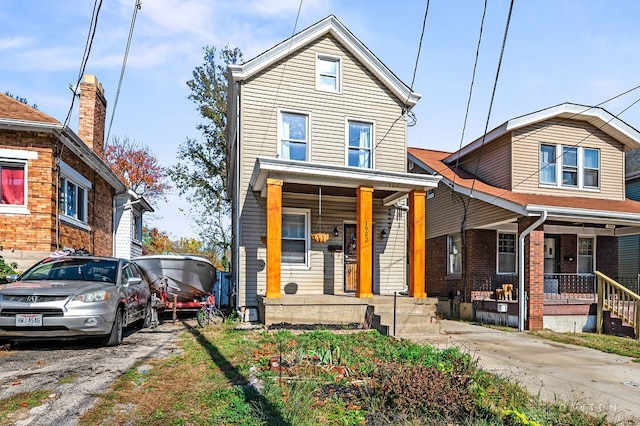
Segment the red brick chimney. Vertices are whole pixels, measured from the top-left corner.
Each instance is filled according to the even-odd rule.
[[[80,91],[79,123],[78,130],[78,135],[100,158],[104,158],[104,146],[106,114],[106,100],[104,94],[104,90],[101,84],[94,75],[89,74],[85,74],[83,80],[79,85]]]

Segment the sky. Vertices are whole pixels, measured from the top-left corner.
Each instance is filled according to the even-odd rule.
[[[640,85],[640,2],[633,0],[515,0],[502,56],[501,52],[511,3],[506,0],[488,0],[479,50],[478,43],[485,1],[481,0],[193,0],[142,0],[137,15],[117,105],[113,110],[136,0],[109,0],[102,3],[85,73],[95,74],[107,93],[107,124],[112,120],[111,137],[125,137],[148,145],[163,166],[175,165],[177,148],[188,138],[202,138],[196,128],[201,121],[186,84],[194,68],[203,63],[203,46],[240,47],[246,61],[332,13],[394,73],[423,97],[413,110],[417,120],[408,133],[408,146],[448,151],[454,151],[510,119],[565,102],[594,106],[615,97],[601,106],[635,128],[640,128],[640,89],[634,89]],[[23,97],[43,112],[64,123],[72,102],[70,86],[76,82],[89,31],[94,0],[0,0],[0,91]],[[173,237],[197,237],[197,229],[189,219],[189,204],[173,189],[145,224],[167,232]],[[69,125],[77,132],[77,101]],[[477,51],[477,64],[472,92],[471,85]],[[429,6],[423,34],[422,30],[427,2]]]

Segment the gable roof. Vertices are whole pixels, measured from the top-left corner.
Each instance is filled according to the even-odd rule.
[[[26,121],[49,123],[58,123],[60,122],[48,115],[43,113],[38,110],[0,92],[0,118],[9,120]]]
[[[624,144],[626,152],[640,147],[640,132],[601,107],[593,107],[570,103],[564,103],[512,119],[495,128],[483,136],[475,140],[456,152],[452,153],[446,158],[445,162],[455,161],[458,157],[463,157],[496,139],[517,129],[550,119],[555,118],[585,121]]]
[[[583,220],[587,219],[596,222],[640,226],[640,202],[627,199],[622,201],[581,197],[554,196],[515,192],[490,185],[477,179],[470,173],[460,168],[450,167],[446,162],[452,153],[411,147],[408,150],[408,159],[412,161],[427,172],[442,175],[441,182],[457,192],[524,216],[537,216],[543,211],[547,211],[550,217],[561,220],[579,219]]]
[[[333,15],[329,15],[328,17],[314,24],[252,59],[242,65],[230,65],[230,77],[234,82],[245,80],[312,42],[327,34],[331,34],[344,46],[393,93],[408,107],[412,107],[420,100],[421,95],[413,91],[404,83],[388,68],[352,33]]]

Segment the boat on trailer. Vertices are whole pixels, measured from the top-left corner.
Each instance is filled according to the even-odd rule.
[[[203,299],[211,295],[216,279],[216,268],[206,257],[197,255],[165,254],[161,255],[145,255],[132,259],[140,268],[147,277],[152,290],[160,294],[161,301],[168,307],[187,308],[196,308],[201,306]]]

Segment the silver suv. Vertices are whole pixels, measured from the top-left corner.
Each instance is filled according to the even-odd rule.
[[[90,256],[64,256],[47,258],[32,267],[9,284],[0,285],[0,340],[15,340],[53,338],[58,339],[92,337],[100,337],[107,346],[119,345],[123,338],[123,328],[135,323],[143,327],[149,325],[151,316],[151,295],[149,286],[137,266],[124,259]]]

